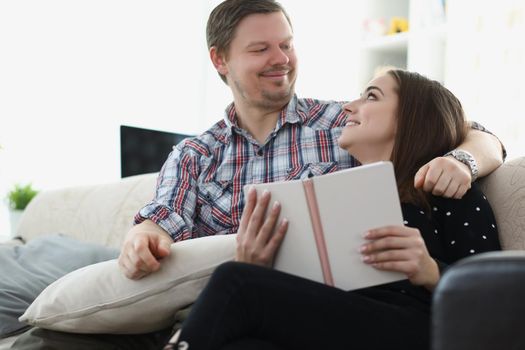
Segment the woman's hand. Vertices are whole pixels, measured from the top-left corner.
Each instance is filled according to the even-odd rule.
[[[470,189],[472,177],[468,166],[451,157],[437,157],[429,162],[419,169],[414,178],[414,184],[415,188],[422,188],[425,192],[430,192],[434,195],[450,198],[460,199]]]
[[[412,284],[423,286],[432,291],[439,280],[439,270],[436,262],[429,254],[423,239],[418,229],[402,226],[388,226],[368,231],[364,236],[367,241],[361,248],[362,257],[364,262],[371,265],[377,269],[400,272],[406,275]]]
[[[237,242],[236,261],[245,262],[268,267],[272,266],[277,250],[280,246],[288,227],[288,221],[284,218],[275,230],[275,228],[281,208],[279,202],[274,202],[268,216],[265,220],[265,216],[270,200],[271,194],[266,190],[258,199],[256,190],[252,188],[248,191],[247,201],[241,219],[237,237]]]

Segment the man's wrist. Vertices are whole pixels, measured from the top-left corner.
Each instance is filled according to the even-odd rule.
[[[470,169],[471,177],[471,181],[473,182],[477,179],[479,172],[478,166],[476,161],[472,155],[472,154],[464,150],[460,149],[455,149],[447,153],[443,156],[445,157],[449,156],[466,165]]]

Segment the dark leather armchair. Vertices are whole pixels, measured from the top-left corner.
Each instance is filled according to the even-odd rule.
[[[503,251],[486,253],[467,258],[450,267],[444,274],[434,293],[431,334],[431,350],[525,350],[525,158],[519,158],[508,162],[484,180],[482,185],[494,211],[499,228]]]

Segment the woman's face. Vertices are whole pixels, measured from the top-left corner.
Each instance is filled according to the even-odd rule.
[[[390,160],[396,133],[396,118],[398,103],[397,84],[393,77],[388,74],[384,74],[374,79],[369,83],[359,99],[353,101],[343,105],[347,115],[346,123],[341,135],[338,140],[339,146],[346,150],[363,164],[383,160]]]

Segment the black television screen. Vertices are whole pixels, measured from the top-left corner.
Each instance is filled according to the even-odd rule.
[[[122,125],[120,127],[120,144],[121,166],[121,178],[135,175],[158,172],[161,168],[174,146],[184,139],[192,135],[161,131]]]

